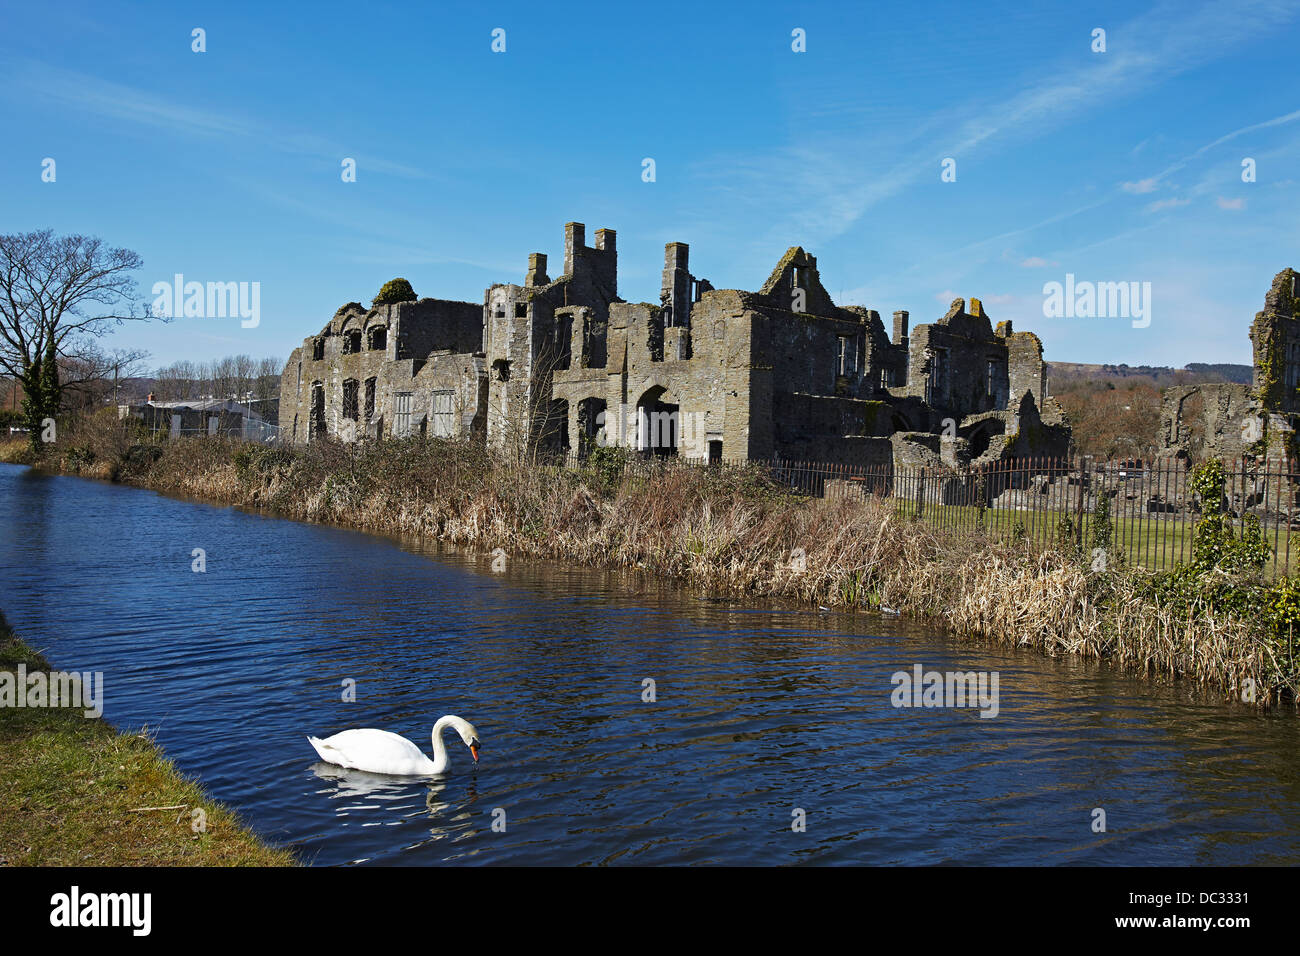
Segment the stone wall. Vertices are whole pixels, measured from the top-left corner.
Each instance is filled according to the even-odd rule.
[[[282,375],[279,420],[282,435],[295,442],[308,440],[319,432],[346,439],[396,434],[399,396],[403,412],[401,429],[424,434],[435,420],[441,428],[449,420],[457,424],[456,435],[468,432],[460,424],[483,430],[485,398],[479,380],[487,381],[480,362],[473,360],[482,336],[482,308],[472,303],[427,299],[381,306],[367,311],[352,303],[341,309],[319,334],[308,339],[292,352]]]
[[[1259,436],[1252,434],[1251,422],[1258,419],[1260,408],[1250,386],[1228,383],[1170,387],[1162,393],[1161,420],[1161,436],[1164,454],[1181,457],[1197,462],[1209,457],[1240,458]]]
[[[1041,342],[1028,333],[1012,333],[1009,322],[993,329],[978,300],[958,300],[939,322],[909,328],[909,312],[894,312],[892,338],[875,310],[837,306],[821,282],[816,258],[797,245],[787,250],[758,291],[719,290],[691,273],[687,244],[666,244],[659,303],[627,303],[618,297],[615,231],[597,230],[595,246],[586,246],[583,223],[567,223],[564,232],[564,272],[551,280],[545,253],[530,253],[523,283],[494,283],[479,304],[428,299],[368,310],[352,302],[292,355],[282,377],[281,423],[287,435],[304,442],[313,435],[476,434],[494,448],[586,454],[594,445],[613,444],[643,452],[729,460],[779,457],[851,464],[892,462],[899,446],[888,439],[897,432],[945,433],[953,458],[1025,446],[1029,441],[1019,430],[1020,407],[1027,397],[1036,429],[1039,407],[1048,410]],[[1068,428],[1055,418],[1036,440],[1068,444]],[[945,352],[942,377],[932,367],[937,349]]]
[[[1276,275],[1266,296],[1264,310],[1256,314],[1250,329],[1254,364],[1253,387],[1263,406],[1271,411],[1289,414],[1300,413],[1300,320],[1296,270],[1287,268]]]
[[[1300,301],[1297,297],[1297,272],[1289,267],[1276,274],[1265,297],[1265,309],[1257,313],[1249,330],[1254,359],[1253,386],[1227,383],[1170,387],[1163,392],[1160,430],[1161,456],[1184,457],[1195,463],[1210,457],[1238,459],[1244,456],[1275,458],[1296,457],[1295,434],[1300,422]]]
[[[956,420],[972,415],[1005,407],[1012,396],[1011,360],[1016,359],[1016,400],[1020,398],[1035,372],[1041,381],[1041,347],[1037,353],[1037,367],[1023,368],[1022,363],[1034,360],[1034,336],[1014,337],[1015,351],[1009,349],[1011,323],[1001,323],[996,333],[978,299],[972,299],[969,313],[964,298],[954,300],[947,313],[935,323],[916,326],[911,332],[907,383],[900,389],[901,393],[918,398]]]

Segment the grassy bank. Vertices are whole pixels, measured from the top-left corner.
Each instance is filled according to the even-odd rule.
[[[265,846],[228,810],[208,797],[197,783],[184,777],[147,737],[118,733],[101,719],[85,718],[82,708],[0,708],[0,865],[112,866],[239,865],[276,866],[294,865],[292,854]],[[0,670],[15,672],[20,663],[28,673],[52,670],[45,658],[22,642],[0,617]],[[207,815],[201,832],[194,832],[194,807]]]
[[[232,503],[274,509],[283,515],[379,532],[420,534],[480,550],[569,559],[594,565],[644,569],[697,587],[780,597],[843,607],[889,608],[942,623],[963,636],[1100,659],[1154,678],[1182,678],[1216,689],[1226,697],[1266,705],[1293,700],[1300,683],[1291,636],[1300,618],[1300,584],[1287,580],[1265,583],[1237,543],[1205,537],[1196,567],[1160,574],[1125,565],[1123,554],[1095,527],[1083,552],[1062,532],[1062,547],[1044,550],[997,530],[955,533],[900,515],[890,502],[869,497],[825,500],[798,496],[767,480],[761,469],[668,468],[647,473],[606,449],[579,471],[503,461],[469,444],[417,439],[345,446],[328,440],[297,448],[266,448],[211,437],[159,442],[105,416],[61,429],[61,441],[42,455],[43,467]],[[1095,559],[1098,546],[1107,553],[1103,567]]]
[[[25,439],[0,438],[0,463],[21,464],[33,464],[37,458],[31,452],[29,443]]]

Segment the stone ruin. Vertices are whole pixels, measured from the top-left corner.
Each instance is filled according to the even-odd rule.
[[[1163,390],[1159,448],[1153,461],[1097,464],[1084,476],[1088,486],[1085,508],[1094,507],[1098,493],[1111,497],[1114,506],[1150,516],[1175,518],[1199,511],[1200,506],[1188,486],[1189,470],[1209,458],[1222,458],[1232,477],[1222,507],[1233,517],[1254,513],[1266,526],[1296,526],[1299,487],[1290,476],[1296,457],[1295,433],[1300,421],[1300,313],[1296,270],[1288,268],[1276,274],[1265,297],[1264,309],[1256,314],[1249,332],[1253,347],[1253,384],[1223,383],[1176,386]]]
[[[1255,316],[1249,332],[1253,348],[1253,384],[1204,384],[1172,387],[1163,392],[1159,457],[1196,463],[1215,456],[1231,461],[1244,459],[1284,460],[1296,458],[1294,436],[1300,413],[1300,314],[1297,297],[1297,271],[1287,268],[1276,275],[1266,296],[1264,309]]]
[[[550,278],[546,254],[532,253],[522,282],[489,286],[481,303],[427,299],[369,308],[351,302],[291,354],[282,376],[281,434],[301,443],[325,434],[346,440],[413,435],[468,438],[514,452],[529,450],[583,456],[599,446],[620,446],[648,455],[674,455],[710,461],[792,459],[884,468],[959,466],[1027,456],[1065,456],[1071,434],[1061,408],[1048,394],[1042,343],[1030,332],[1014,332],[1009,321],[994,325],[978,299],[957,299],[938,321],[909,328],[909,312],[893,312],[891,336],[876,310],[835,304],[820,280],[816,258],[797,246],[789,248],[758,291],[718,289],[693,273],[686,243],[666,244],[659,303],[629,303],[618,296],[616,233],[602,228],[588,247],[583,223],[565,225],[563,271]]]

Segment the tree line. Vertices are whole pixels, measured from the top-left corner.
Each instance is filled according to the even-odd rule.
[[[1,412],[26,424],[35,448],[45,421],[65,412],[137,400],[147,351],[107,348],[104,340],[116,328],[130,321],[169,320],[153,314],[132,275],[143,266],[141,256],[128,249],[109,246],[99,238],[77,234],[58,236],[47,230],[0,235],[0,373],[6,400]],[[153,395],[159,401],[209,398],[266,399],[277,396],[281,360],[237,355],[205,363],[177,362],[154,372]]]
[[[178,361],[153,372],[152,393],[156,401],[180,401],[210,398],[229,398],[237,401],[266,400],[278,397],[283,360],[276,357],[254,358],[248,355],[235,355],[207,362]]]
[[[80,235],[56,236],[51,229],[36,232],[0,235],[0,371],[15,380],[22,395],[22,415],[29,428],[34,447],[43,421],[60,413],[74,396],[84,400],[86,391],[121,375],[146,354],[139,351],[105,349],[102,339],[118,325],[151,317],[131,274],[143,265],[139,255],[128,249],[110,247],[98,238]]]

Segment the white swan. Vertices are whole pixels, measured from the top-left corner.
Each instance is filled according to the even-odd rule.
[[[476,764],[481,745],[477,730],[467,721],[452,714],[438,719],[432,730],[433,760],[429,760],[414,743],[396,734],[376,729],[354,729],[341,732],[323,740],[311,736],[307,738],[322,760],[346,768],[385,774],[411,776],[436,775],[444,772],[448,763],[448,755],[442,740],[442,732],[447,725],[453,727],[470,750]]]

